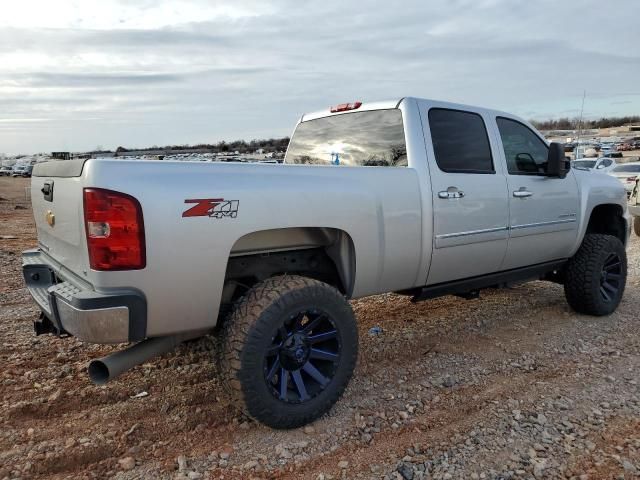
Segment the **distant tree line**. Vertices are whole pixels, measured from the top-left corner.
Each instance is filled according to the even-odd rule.
[[[631,123],[636,124],[640,123],[640,116],[611,117],[604,117],[597,120],[579,119],[578,117],[572,118],[565,117],[563,118],[540,121],[532,120],[531,122],[537,129],[544,130],[568,130],[587,129],[608,128],[620,126]]]
[[[176,150],[207,149],[214,153],[232,152],[239,151],[241,154],[252,153],[259,149],[263,149],[265,152],[274,152],[286,150],[289,142],[289,136],[283,138],[255,139],[248,142],[244,140],[237,140],[229,142],[223,141],[213,144],[179,145],[155,146],[143,148],[130,148],[119,146],[116,150],[117,153],[131,151]]]
[[[141,148],[130,148],[121,146],[117,147],[116,152],[166,150],[179,150],[205,149],[216,153],[233,152],[237,151],[243,154],[252,153],[259,149],[263,149],[265,153],[286,150],[289,142],[289,137],[282,138],[254,139],[250,141],[238,140],[229,142],[223,141],[213,144],[206,143],[193,145],[178,145],[156,146]],[[537,129],[544,130],[568,130],[607,128],[631,124],[640,124],[640,115],[620,117],[605,117],[595,120],[584,119],[580,121],[579,117],[571,118],[565,117],[556,119],[542,120],[530,120]],[[94,153],[98,152],[102,153],[110,151],[104,150],[99,146]]]

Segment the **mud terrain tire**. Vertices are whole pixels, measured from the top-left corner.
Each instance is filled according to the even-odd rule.
[[[615,311],[622,297],[625,288],[627,272],[627,259],[624,246],[620,240],[613,236],[602,234],[587,234],[584,238],[582,245],[566,267],[564,289],[566,298],[570,306],[579,313],[597,316],[607,315]]]
[[[253,418],[271,427],[283,429],[299,427],[315,420],[331,409],[344,391],[352,375],[357,360],[358,334],[354,314],[346,298],[335,288],[319,281],[299,276],[285,275],[268,279],[255,285],[237,302],[224,326],[220,361],[226,387],[234,403]]]

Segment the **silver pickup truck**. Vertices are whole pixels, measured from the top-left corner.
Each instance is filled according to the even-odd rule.
[[[275,428],[290,428],[306,424],[329,410],[347,386],[357,360],[358,330],[348,299],[392,291],[411,296],[415,301],[451,294],[474,299],[481,289],[540,279],[563,284],[568,304],[579,313],[604,316],[616,310],[625,289],[627,267],[625,249],[631,227],[624,188],[615,178],[571,169],[559,144],[549,144],[531,125],[511,114],[476,107],[412,98],[375,103],[349,103],[300,117],[282,165],[199,163],[99,159],[56,161],[34,167],[31,192],[39,247],[23,253],[24,280],[43,313],[35,323],[36,332],[75,336],[85,342],[134,344],[128,348],[89,364],[89,375],[98,384],[187,340],[211,333],[222,336],[219,361],[230,395],[249,415]]]

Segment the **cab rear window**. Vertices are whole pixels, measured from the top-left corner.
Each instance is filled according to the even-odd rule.
[[[299,164],[346,166],[407,167],[406,145],[401,111],[396,109],[357,112],[337,115],[301,122],[296,129],[289,145],[285,161],[286,163]]]

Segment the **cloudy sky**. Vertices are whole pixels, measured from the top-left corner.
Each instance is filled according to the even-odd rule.
[[[583,91],[587,90],[586,116],[640,114],[640,3],[636,0],[565,0],[421,0],[398,2],[327,0],[320,2],[289,1],[109,0],[22,0],[3,3],[0,19],[0,152],[8,153],[105,148],[179,144],[288,135],[300,114],[350,100],[378,100],[411,95],[488,106],[515,112],[529,119],[578,115]]]

